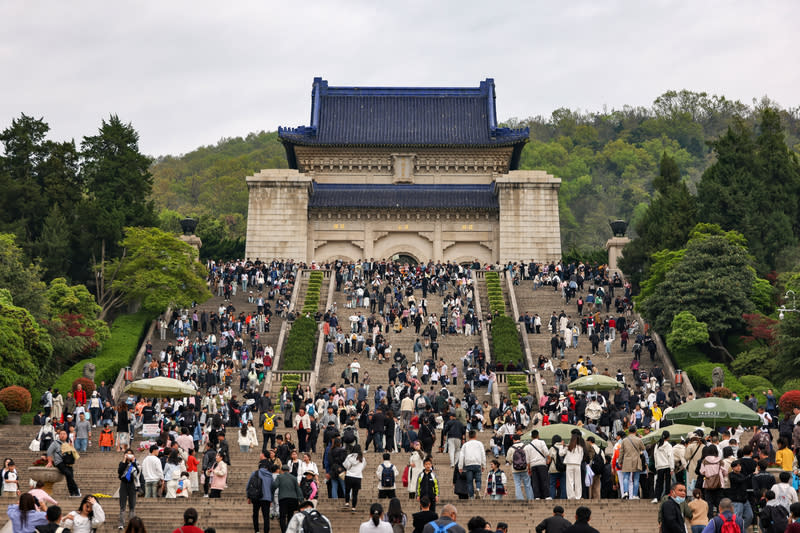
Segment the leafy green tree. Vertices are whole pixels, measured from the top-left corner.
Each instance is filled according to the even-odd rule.
[[[49,301],[50,317],[45,323],[53,343],[53,354],[57,364],[71,363],[78,359],[92,354],[98,350],[103,342],[110,338],[110,330],[104,321],[97,318],[101,310],[94,297],[84,285],[70,286],[64,278],[56,278],[50,284],[47,290],[47,296]]]
[[[127,302],[140,301],[144,309],[154,312],[163,312],[169,305],[188,306],[193,302],[204,301],[211,297],[205,281],[206,271],[204,266],[196,260],[197,254],[193,248],[176,237],[155,228],[139,228],[131,227],[125,229],[125,237],[121,244],[126,250],[126,256],[119,263],[119,271],[113,282],[113,289],[121,294]]]
[[[0,231],[8,231],[17,235],[25,251],[30,257],[41,256],[38,242],[45,230],[46,217],[56,208],[64,218],[60,222],[65,232],[69,232],[72,219],[83,191],[78,161],[78,154],[73,142],[58,143],[45,139],[50,127],[44,121],[22,114],[20,118],[13,120],[11,126],[0,133],[0,140],[4,147],[4,155],[0,156],[0,189],[3,193],[0,197]],[[50,274],[50,269],[46,267],[46,274]]]
[[[640,301],[639,309],[654,325],[655,329],[662,333],[669,332],[674,317],[682,311],[688,311],[700,321],[707,324],[712,347],[732,359],[723,344],[723,338],[730,330],[743,327],[742,315],[752,311],[754,307],[750,298],[755,277],[750,265],[751,261],[746,248],[732,243],[726,237],[719,235],[703,235],[690,240],[682,260],[666,273],[663,281],[657,285],[651,295]]]
[[[12,385],[19,385],[30,389],[38,380],[39,372],[38,366],[49,363],[52,352],[52,346],[45,330],[37,322],[27,309],[15,305],[10,291],[0,287],[0,344],[3,348],[0,352],[0,388]]]
[[[757,267],[761,272],[773,269],[782,250],[796,245],[800,227],[800,203],[792,199],[800,197],[800,163],[796,154],[787,147],[778,112],[768,107],[761,112],[758,136],[743,119],[736,120],[719,140],[711,143],[718,160],[707,169],[698,185],[698,196],[703,220],[718,224],[724,229],[735,229],[744,235],[757,262]]]
[[[656,190],[656,194],[645,214],[637,223],[635,229],[637,236],[624,248],[621,263],[622,270],[630,275],[636,285],[647,275],[653,253],[659,250],[682,248],[687,239],[690,230],[694,227],[696,216],[696,202],[681,178],[680,172],[674,159],[665,153],[661,157],[659,176],[654,177],[653,184]]]
[[[46,296],[46,285],[41,279],[39,267],[28,262],[21,248],[17,245],[15,235],[0,232],[0,287],[9,290],[12,298],[19,307],[23,307],[39,320],[48,317],[48,304]]]
[[[120,254],[119,243],[123,236],[123,229],[128,226],[151,226],[157,223],[153,202],[149,199],[152,191],[152,177],[149,171],[150,160],[139,152],[138,141],[139,136],[131,124],[125,124],[115,115],[111,115],[108,121],[103,120],[98,135],[84,137],[81,146],[81,152],[87,193],[82,205],[80,220],[81,231],[79,241],[83,255],[74,265],[79,271],[73,270],[76,279],[85,279],[88,275],[87,266],[91,257],[99,254],[101,246],[104,242],[109,256],[116,257]]]
[[[666,337],[667,346],[671,352],[684,350],[706,344],[709,339],[708,329],[707,324],[698,321],[694,315],[688,311],[682,311],[675,315],[672,321],[669,332]]]

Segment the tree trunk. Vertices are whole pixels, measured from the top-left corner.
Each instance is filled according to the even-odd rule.
[[[719,334],[720,333],[715,332],[710,334],[709,343],[710,348],[715,352],[730,362],[733,362],[735,358],[725,347]]]

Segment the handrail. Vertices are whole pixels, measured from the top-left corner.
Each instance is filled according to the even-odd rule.
[[[520,315],[516,299],[516,296],[513,284],[513,279],[510,271],[505,270],[506,277],[506,284],[509,294],[509,298],[512,304],[513,318],[517,326],[520,336],[522,337],[524,349],[529,369],[536,379],[537,398],[541,398],[544,394],[544,390],[541,383],[538,367],[534,362],[527,335],[521,329],[517,320]]]
[[[320,369],[324,347],[325,338],[323,325],[319,323],[319,328],[318,339],[316,349],[314,366],[308,381],[310,390],[315,393],[320,373]],[[326,303],[324,309],[330,309],[333,300],[336,282],[336,277],[331,270],[325,270],[324,275],[330,278]]]
[[[157,326],[158,319],[156,318],[151,323],[133,361],[130,366],[134,379],[142,374],[142,370],[144,365],[145,354],[145,350],[148,339],[152,338]],[[126,384],[125,381],[126,367],[121,368],[110,391],[111,397],[115,402],[119,400]],[[167,308],[164,314],[165,317],[171,315],[171,308]]]
[[[288,320],[283,320],[282,323],[272,362],[272,369],[278,369],[280,362],[284,345],[288,331],[291,327]],[[295,309],[300,287],[302,285],[305,271],[298,272],[289,305],[288,312],[292,312]],[[273,379],[272,375],[272,371],[268,371],[266,376],[262,384],[261,392],[267,391],[271,389]]]

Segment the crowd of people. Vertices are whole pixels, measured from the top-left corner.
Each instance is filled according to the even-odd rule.
[[[491,326],[492,316],[478,317],[474,309],[473,270],[482,265],[433,264],[412,266],[381,262],[331,263],[349,317],[340,323],[336,304],[316,317],[325,332],[328,362],[345,361],[340,381],[313,391],[306,387],[284,388],[276,399],[258,386],[271,367],[272,349],[260,340],[275,313],[291,321],[286,305],[301,264],[242,262],[210,265],[209,283],[224,297],[246,292],[251,309],[238,310],[228,301],[214,313],[179,310],[159,321],[161,335],[171,331],[177,340],[158,353],[146,348],[145,376],[167,375],[190,383],[198,393],[186,399],[130,399],[117,405],[104,382],[88,395],[80,388],[64,398],[54,389],[43,396],[37,440],[49,464],[64,473],[71,496],[81,496],[72,471],[75,458],[96,440],[101,453],[119,452],[120,506],[119,529],[134,522],[136,498],[223,497],[231,467],[228,434],[242,452],[260,452],[257,469],[250,475],[260,486],[248,495],[255,531],[268,531],[270,518],[277,518],[282,531],[293,531],[297,511],[313,509],[324,496],[357,513],[364,476],[376,476],[379,500],[389,502],[387,513],[373,505],[362,531],[379,531],[395,524],[401,495],[415,502],[414,531],[426,531],[428,522],[417,524],[417,513],[435,513],[442,492],[439,478],[447,475],[458,499],[504,499],[513,483],[515,499],[648,499],[656,503],[678,502],[682,515],[694,526],[726,513],[727,498],[747,526],[773,508],[783,489],[766,486],[764,461],[777,461],[791,477],[800,440],[793,432],[798,420],[783,429],[776,443],[767,427],[742,444],[743,428],[698,431],[673,444],[668,434],[646,447],[640,437],[664,427],[663,415],[687,399],[670,387],[657,363],[647,372],[638,370],[642,352],[655,344],[631,316],[629,287],[599,266],[515,264],[494,267],[510,270],[514,283],[532,283],[538,291],[551,286],[576,307],[575,320],[567,312],[553,313],[546,326],[554,340],[550,357],[539,356],[539,371],[553,373],[555,385],[539,399],[530,394],[492,401],[497,372],[517,369],[497,367],[477,345],[458,360],[445,361],[437,354],[438,342],[448,335],[474,335]],[[618,369],[614,375],[596,365],[580,337],[629,341],[634,384]],[[569,382],[595,372],[621,380],[623,388],[613,394],[571,392]],[[573,423],[598,436],[585,438],[578,430],[543,441],[538,430],[555,423]],[[360,357],[386,364],[388,386],[371,387],[374,377],[361,368]],[[391,346],[391,332],[413,327],[418,335],[413,346]],[[534,335],[543,329],[540,317],[520,316],[521,326]],[[451,472],[436,471],[433,455],[446,454]],[[146,427],[158,429],[135,447],[133,436]],[[576,521],[588,523],[588,508],[582,507]],[[679,501],[680,483],[694,498]],[[105,517],[98,503],[86,501],[97,516]],[[764,420],[777,409],[775,402],[764,410]],[[490,530],[478,520],[469,531]],[[442,518],[450,516],[449,506],[442,507]],[[371,462],[370,447],[380,458]],[[489,432],[488,446],[479,436]],[[719,486],[708,484],[717,475]]]

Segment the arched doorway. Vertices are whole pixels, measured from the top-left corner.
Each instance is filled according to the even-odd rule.
[[[418,260],[413,256],[407,253],[400,252],[402,253],[394,254],[391,258],[392,262],[397,262],[402,265],[407,264],[410,266],[415,266],[418,264]]]

